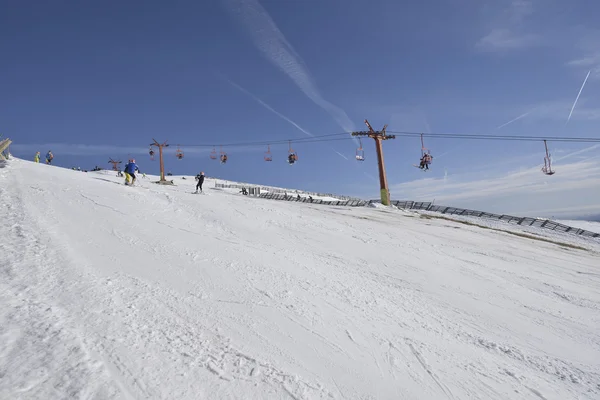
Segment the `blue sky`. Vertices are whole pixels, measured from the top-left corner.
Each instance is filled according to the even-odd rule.
[[[524,0],[475,0],[406,2],[388,1],[317,1],[241,0],[177,1],[28,2],[4,0],[0,21],[0,132],[13,139],[12,154],[30,160],[36,151],[53,150],[57,166],[108,167],[108,157],[125,159],[133,154],[144,172],[158,173],[158,161],[150,162],[147,151],[152,138],[173,144],[166,157],[166,168],[176,174],[204,172],[208,175],[225,179],[376,198],[379,190],[373,141],[363,140],[367,160],[362,164],[354,160],[355,141],[293,144],[300,160],[292,168],[285,163],[287,145],[271,146],[274,162],[263,162],[265,147],[225,147],[230,159],[225,166],[208,158],[209,149],[189,145],[280,140],[366,129],[362,120],[367,118],[376,130],[388,123],[388,130],[443,133],[475,133],[540,136],[596,136],[600,115],[600,26],[594,16],[600,15],[600,4],[594,1]],[[413,199],[506,213],[574,216],[600,213],[600,148],[584,143],[549,143],[557,172],[552,178],[542,175],[543,143],[442,139],[425,139],[434,157],[431,171],[425,173],[413,167],[420,155],[420,139],[401,137],[385,142],[384,150],[390,190],[393,199]],[[568,123],[567,118],[588,71],[590,75]],[[182,161],[173,156],[178,142],[186,154]]]

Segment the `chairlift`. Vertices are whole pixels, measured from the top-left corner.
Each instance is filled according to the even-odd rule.
[[[296,152],[293,150],[291,145],[291,141],[289,141],[289,146],[288,157],[287,162],[291,165],[292,165],[298,160],[298,156]]]
[[[184,154],[182,150],[180,149],[179,144],[176,151],[176,157],[181,160],[184,156]]]
[[[223,165],[224,164],[227,162],[228,157],[226,153],[222,150],[222,147],[220,147],[220,161]]]
[[[430,153],[430,150],[425,147],[424,145],[424,141],[423,134],[420,135],[421,141],[421,156],[419,164],[417,167],[425,171],[429,169],[429,166],[432,162],[433,157]]]
[[[362,147],[362,142],[360,138],[359,137],[359,141],[360,145],[358,149],[357,147],[356,154],[356,160],[360,161],[364,161],[365,159],[364,155],[364,151]]]
[[[552,175],[556,172],[552,170],[551,163],[551,158],[550,154],[548,150],[547,142],[548,141],[544,140],[545,150],[546,154],[544,158],[544,167],[541,169],[544,174],[548,175]]]
[[[217,153],[215,148],[213,146],[213,150],[210,154],[210,158],[214,160],[218,159],[217,158]]]
[[[151,146],[149,152],[150,158],[153,162],[154,158],[154,155],[155,153],[153,149],[152,148]]]
[[[264,160],[269,162],[272,161],[272,155],[270,151],[270,146],[269,144],[268,149],[264,156]]]

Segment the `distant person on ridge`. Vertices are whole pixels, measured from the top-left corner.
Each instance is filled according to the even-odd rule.
[[[41,155],[39,151],[37,152],[36,153],[34,157],[34,161],[35,163],[39,163]]]
[[[54,156],[53,155],[51,151],[47,151],[49,152],[46,155],[46,162],[47,164],[51,164],[52,161]]]
[[[204,177],[204,172],[202,172],[195,177],[195,178],[197,182],[196,189],[195,193],[202,192],[202,186],[204,181],[205,175]]]
[[[139,169],[135,162],[135,159],[130,159],[128,163],[129,164],[126,164],[124,168],[124,172],[126,177],[126,181],[125,184],[128,185],[132,185],[134,184],[136,179],[135,172],[140,170]]]

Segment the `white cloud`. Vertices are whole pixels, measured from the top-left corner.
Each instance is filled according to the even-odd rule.
[[[256,46],[266,57],[272,63],[280,69],[293,80],[296,85],[316,104],[329,113],[344,130],[350,132],[355,130],[355,126],[343,110],[323,98],[304,62],[284,36],[270,16],[257,0],[222,0],[227,3],[228,11],[237,16],[247,28]]]
[[[523,168],[505,174],[495,173],[493,177],[483,178],[483,171],[459,175],[451,175],[440,178],[430,178],[391,185],[390,190],[394,199],[423,201],[431,201],[435,199],[436,204],[474,209],[484,211],[511,214],[536,216],[553,214],[574,215],[584,211],[600,213],[600,176],[600,162],[598,157],[564,164],[564,160],[598,149],[600,145],[595,145],[552,160],[556,175],[546,176],[540,171],[541,165],[530,168]]]
[[[508,29],[504,28],[496,28],[477,42],[477,47],[484,50],[494,51],[499,50],[513,50],[527,48],[537,44],[539,41],[539,37],[534,34],[519,34]]]
[[[79,156],[87,156],[106,155],[110,157],[116,157],[123,154],[130,154],[134,155],[148,153],[150,147],[128,147],[112,145],[95,145],[64,143],[45,143],[37,144],[29,143],[25,144],[17,143],[13,143],[12,147],[12,151],[21,153],[32,152],[32,158],[36,151],[40,151],[44,155],[49,149],[56,156],[60,155]]]
[[[496,22],[492,23],[489,32],[476,42],[476,48],[485,51],[502,51],[523,49],[538,45],[542,43],[542,37],[536,34],[527,32],[528,25],[524,22],[533,12],[533,1],[523,0],[513,0],[498,17]]]
[[[115,159],[124,158],[128,155],[134,156],[145,155],[149,156],[149,146],[145,147],[129,146],[128,147],[112,145],[92,145],[69,143],[57,143],[29,144],[12,143],[11,147],[11,151],[16,154],[22,154],[31,153],[32,159],[36,151],[40,151],[43,155],[50,149],[56,158],[63,156],[102,156],[111,157]],[[187,147],[183,146],[182,149],[185,155],[207,155],[214,149],[210,146],[202,147]],[[259,146],[230,147],[224,146],[222,149],[228,153],[240,153],[261,151],[263,148]],[[171,145],[164,150],[164,154],[170,156],[174,156],[177,146]],[[156,153],[155,157],[158,158],[158,150],[154,148]],[[219,146],[216,144],[216,151],[219,152]]]
[[[574,59],[567,62],[567,66],[571,67],[579,71],[591,71],[589,79],[592,81],[600,81],[600,31],[592,31],[590,30],[581,36],[576,42],[576,46],[582,54],[579,58]]]

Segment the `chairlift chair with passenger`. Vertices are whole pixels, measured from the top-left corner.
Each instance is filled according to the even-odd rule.
[[[544,140],[545,150],[546,156],[545,154],[544,161],[544,167],[541,169],[543,173],[547,175],[552,175],[556,172],[552,170],[551,161],[551,156],[548,150],[547,142],[548,141]]]
[[[182,150],[180,149],[179,144],[176,151],[176,157],[181,160],[184,156],[184,154]]]
[[[227,162],[228,158],[227,153],[223,151],[221,145],[220,148],[220,161],[223,165],[224,164]]]
[[[292,165],[298,160],[298,156],[296,152],[292,149],[291,142],[292,141],[289,141],[289,145],[288,156],[287,162],[291,165]]]
[[[363,161],[365,160],[363,147],[362,146],[362,142],[360,138],[359,137],[359,142],[360,144],[356,151],[356,156],[355,156],[357,161]]]
[[[264,158],[264,162],[265,161],[269,162],[272,161],[272,155],[270,151],[270,146],[269,144],[267,152],[265,152]]]

